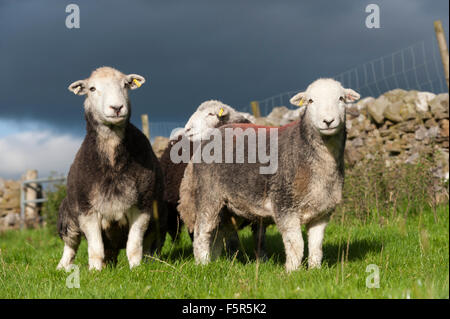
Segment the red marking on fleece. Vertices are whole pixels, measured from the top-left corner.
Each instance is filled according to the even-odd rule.
[[[299,120],[298,120],[285,125],[280,127],[274,126],[268,126],[260,125],[249,123],[237,123],[227,124],[220,127],[221,128],[231,128],[235,129],[236,128],[240,128],[244,130],[249,129],[253,129],[257,131],[255,132],[259,132],[257,130],[261,128],[265,129],[267,133],[270,132],[271,127],[272,128],[277,128],[279,132],[289,127],[299,124]]]

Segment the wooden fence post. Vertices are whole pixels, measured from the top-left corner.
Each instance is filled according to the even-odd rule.
[[[27,203],[25,206],[25,220],[31,221],[35,221],[34,222],[38,221],[38,217],[37,204],[35,203]],[[39,186],[35,183],[31,183],[25,186],[25,200],[36,200],[37,198],[38,192],[37,187]],[[26,172],[25,179],[28,180],[34,180],[38,178],[38,174],[37,170],[29,170]]]
[[[441,57],[444,70],[444,73],[447,85],[449,88],[449,55],[447,45],[445,38],[444,32],[441,21],[437,20],[438,21],[434,21],[434,27],[439,47]]]
[[[142,126],[142,130],[144,134],[148,139],[150,141],[149,123],[148,119],[148,115],[146,114],[142,114],[141,116]]]
[[[261,117],[260,109],[259,106],[259,102],[255,101],[252,101],[251,104],[252,111],[255,118],[257,118]]]

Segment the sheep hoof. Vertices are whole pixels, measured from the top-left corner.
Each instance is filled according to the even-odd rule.
[[[201,259],[196,259],[195,261],[197,265],[206,265],[210,262],[209,261],[208,259],[203,259],[203,258]]]
[[[134,253],[136,254],[130,254],[128,257],[129,265],[130,269],[131,269],[140,265],[142,259],[142,255],[138,253]]]
[[[70,271],[72,265],[71,263],[67,264],[65,264],[61,261],[60,261],[56,268],[56,270],[61,270]]]
[[[300,265],[295,263],[286,263],[285,268],[286,266],[286,271],[289,273],[298,269],[299,269]]]
[[[320,262],[314,261],[312,261],[308,263],[308,268],[311,269],[320,269],[321,267],[321,262],[319,261]]]
[[[101,259],[93,259],[89,260],[89,269],[90,271],[93,270],[101,271],[104,266],[105,266],[103,260]]]
[[[103,266],[89,266],[89,271],[101,271],[103,267]]]
[[[130,269],[132,269],[140,265],[140,261],[136,262],[130,262],[129,265]]]

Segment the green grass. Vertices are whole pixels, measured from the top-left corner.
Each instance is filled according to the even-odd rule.
[[[159,260],[154,259],[130,271],[124,251],[120,255],[118,265],[114,267],[109,266],[101,272],[88,272],[86,241],[83,241],[75,261],[80,268],[80,288],[66,288],[67,273],[55,270],[62,252],[63,242],[46,229],[7,232],[0,235],[0,298],[408,298],[449,298],[449,205],[438,207],[436,215],[427,209],[421,215],[384,219],[382,223],[374,222],[363,223],[355,219],[343,221],[334,219],[327,229],[324,245],[324,260],[322,269],[309,270],[305,267],[288,275],[284,270],[284,255],[281,238],[274,225],[268,229],[267,236],[270,261],[257,264],[254,258],[250,229],[245,229],[239,233],[248,255],[240,254],[236,258],[224,256],[206,266],[197,266],[193,259],[191,242],[185,232],[177,244],[167,241]],[[380,272],[380,288],[366,288],[366,267],[370,264],[378,265]]]

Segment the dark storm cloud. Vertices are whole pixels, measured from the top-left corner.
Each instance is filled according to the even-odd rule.
[[[448,35],[448,1],[215,1],[6,1],[0,2],[0,91],[0,118],[27,119],[46,122],[61,130],[78,130],[82,125],[82,98],[73,95],[66,88],[71,82],[89,76],[92,69],[107,64],[127,73],[139,73],[149,80],[142,88],[131,93],[135,122],[141,113],[148,113],[152,121],[183,121],[205,99],[216,98],[234,106],[245,106],[250,100],[263,98],[282,92],[303,87],[319,76],[332,76],[354,66],[422,40],[434,37],[433,21],[440,18]],[[81,29],[71,31],[65,27],[65,6],[72,2],[79,5],[81,12]],[[366,29],[364,22],[366,17],[365,8],[368,3],[378,3],[381,9],[381,29]]]

